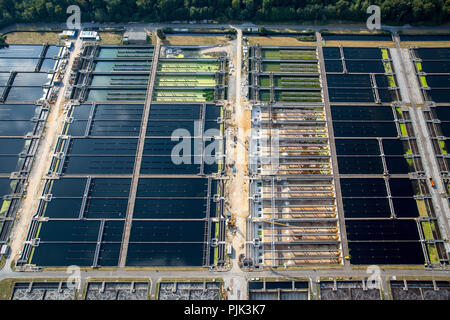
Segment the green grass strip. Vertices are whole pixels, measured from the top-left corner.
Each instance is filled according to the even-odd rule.
[[[382,54],[382,58],[385,59],[389,59],[389,55],[387,50],[388,49],[384,48],[382,49],[381,50]]]
[[[386,73],[392,73],[392,68],[390,62],[383,62],[384,68]]]
[[[432,244],[427,244],[427,248],[429,257],[431,263],[439,263],[439,259],[436,247]]]
[[[420,80],[422,87],[429,87],[427,81],[426,82],[426,77],[424,76],[420,76]]]
[[[391,87],[395,87],[396,85],[395,86],[395,81],[393,76],[389,75],[388,78],[390,88]]]
[[[401,135],[405,137],[408,137],[407,128],[406,130],[406,125],[404,123],[400,123],[400,125]]]
[[[409,167],[412,168],[413,168],[413,159],[406,159],[406,161]]]
[[[425,239],[433,239],[433,235],[430,223],[428,222],[422,222],[421,225],[422,225],[422,229]]]
[[[443,154],[447,154],[446,145],[445,146],[445,141],[439,141],[439,143],[442,155]]]
[[[421,62],[416,62],[416,65],[418,72],[422,72],[423,68],[422,70],[422,66]]]
[[[11,200],[4,200],[2,204],[2,206],[0,210],[0,215],[5,215],[8,210],[10,206],[11,202]]]

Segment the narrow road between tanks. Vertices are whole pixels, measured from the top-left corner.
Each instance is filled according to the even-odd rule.
[[[246,280],[244,272],[239,268],[239,255],[245,254],[246,228],[246,218],[248,214],[248,191],[246,149],[245,142],[247,138],[247,133],[245,129],[249,125],[245,123],[250,121],[249,117],[242,100],[242,30],[239,28],[234,28],[237,30],[235,72],[235,90],[234,113],[234,123],[237,129],[236,133],[238,141],[243,142],[235,144],[236,157],[235,160],[236,173],[231,177],[230,184],[231,193],[228,195],[231,209],[236,221],[236,233],[233,235],[232,244],[234,251],[232,262],[231,272],[235,276],[224,276],[225,286],[231,289],[228,293],[228,299],[233,300],[245,299],[246,291]]]
[[[149,118],[150,110],[152,102],[154,85],[158,63],[160,47],[161,44],[158,36],[156,46],[154,47],[153,58],[151,68],[151,72],[148,84],[145,103],[141,121],[140,134],[139,133],[138,145],[136,150],[136,154],[133,173],[125,222],[119,259],[119,268],[124,268],[126,264],[127,255],[133,217],[138,186],[140,174],[141,165],[144,152],[145,139],[146,135]]]
[[[36,214],[45,183],[46,175],[51,163],[58,137],[62,130],[66,115],[66,111],[64,106],[67,102],[65,99],[65,92],[69,85],[70,74],[75,57],[81,52],[82,44],[82,40],[78,39],[74,42],[74,47],[70,55],[62,81],[56,102],[50,108],[42,135],[40,138],[39,143],[28,178],[28,185],[26,195],[22,198],[10,237],[12,240],[10,257],[6,262],[5,268],[10,269],[12,261],[17,262],[26,239],[29,227],[34,215]]]

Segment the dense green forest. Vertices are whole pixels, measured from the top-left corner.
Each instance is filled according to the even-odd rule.
[[[138,21],[149,22],[179,20],[191,20],[214,19],[220,22],[232,20],[261,21],[287,21],[294,22],[315,20],[324,24],[332,20],[365,21],[368,16],[366,10],[369,5],[376,4],[381,7],[382,23],[414,23],[441,24],[450,20],[450,0],[320,0],[172,0],[18,0],[0,0],[0,26],[21,22],[63,21],[67,18],[66,9],[69,5],[76,4],[80,6],[82,21],[110,22],[119,22]]]

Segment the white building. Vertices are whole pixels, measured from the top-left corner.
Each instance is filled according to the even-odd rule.
[[[59,37],[63,39],[65,39],[74,38],[76,35],[76,31],[74,30],[64,30],[60,35],[59,33]]]
[[[89,40],[91,41],[100,40],[100,39],[97,32],[95,31],[81,31],[80,35],[80,39],[83,40]]]

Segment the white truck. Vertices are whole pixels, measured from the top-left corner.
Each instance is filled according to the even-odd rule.
[[[228,256],[231,257],[232,257],[233,252],[233,248],[231,244],[227,244],[226,251]]]

